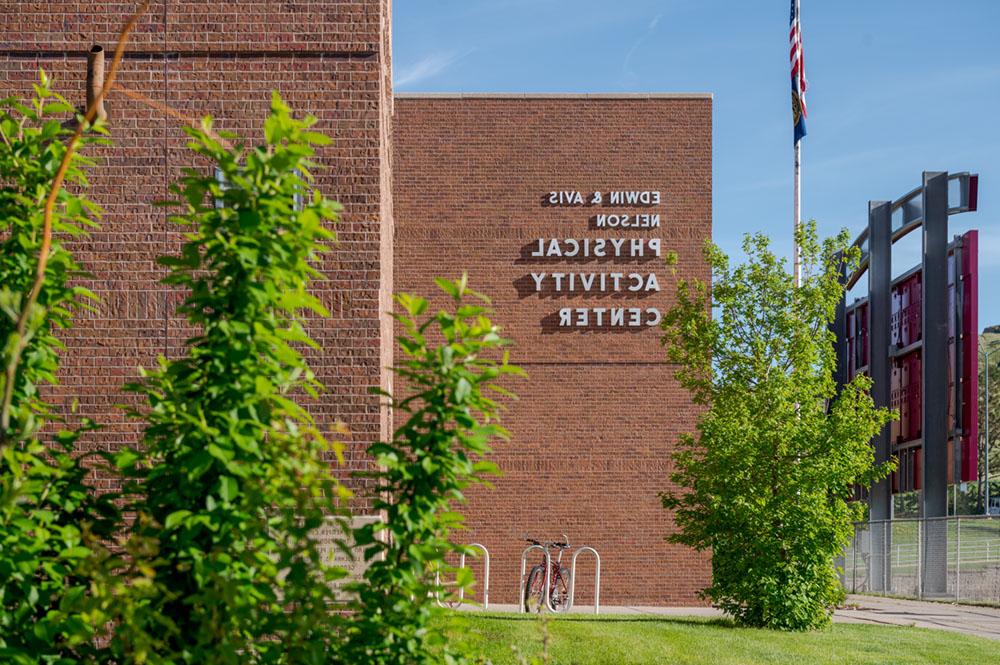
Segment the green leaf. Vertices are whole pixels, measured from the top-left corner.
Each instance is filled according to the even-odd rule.
[[[114,455],[114,462],[118,469],[124,469],[132,467],[138,461],[142,458],[141,454],[130,448],[123,448]]]
[[[89,548],[82,546],[74,546],[62,550],[61,554],[61,558],[68,559],[81,559],[89,557],[92,553]]]
[[[214,458],[224,463],[227,463],[234,459],[234,455],[233,451],[224,449],[213,443],[209,443],[205,450]]]
[[[471,393],[472,387],[468,380],[463,377],[459,379],[455,387],[454,394],[454,401],[459,404],[464,403]]]
[[[56,115],[68,113],[72,113],[74,110],[72,106],[67,103],[59,101],[60,102],[50,102],[44,105],[42,111],[43,115]]]
[[[314,145],[328,145],[332,143],[332,140],[324,134],[317,132],[310,132],[308,131],[301,134],[302,139]]]
[[[239,495],[239,484],[236,478],[226,476],[221,476],[219,480],[219,495],[224,501],[231,502]]]
[[[461,298],[461,289],[459,283],[454,281],[443,278],[435,278],[435,284],[443,291],[457,301]]]
[[[188,510],[179,510],[173,512],[168,515],[164,522],[164,527],[169,530],[174,528],[192,514],[192,512]]]

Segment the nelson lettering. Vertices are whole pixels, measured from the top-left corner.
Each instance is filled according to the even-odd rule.
[[[637,297],[660,292],[658,277],[654,272],[612,268],[600,271],[549,270],[529,273],[535,294],[587,294],[597,296],[608,294],[633,294]],[[633,263],[662,257],[662,239],[615,236],[593,238],[538,238],[528,256],[548,263],[562,259],[572,262],[584,259],[598,259],[615,263]],[[663,317],[657,307],[626,306],[560,307],[555,319],[559,328],[637,328],[657,326]],[[646,207],[662,205],[662,192],[653,190],[623,190],[588,192],[573,190],[549,191],[543,199],[548,206],[577,207],[596,206]],[[610,230],[660,228],[662,214],[617,211],[590,216],[592,228]]]

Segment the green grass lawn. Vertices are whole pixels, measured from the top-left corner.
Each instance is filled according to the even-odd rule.
[[[725,621],[680,617],[617,616],[600,617],[574,616],[554,618],[543,621],[536,616],[466,613],[449,613],[443,620],[452,641],[469,645],[496,665],[522,662],[513,647],[526,657],[541,656],[544,631],[548,633],[549,664],[622,665],[651,663],[712,665],[801,664],[852,664],[903,665],[933,663],[1000,663],[1000,642],[940,631],[905,627],[838,624],[826,630],[807,633],[787,633],[735,627]]]

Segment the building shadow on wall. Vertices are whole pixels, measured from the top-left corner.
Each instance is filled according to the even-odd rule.
[[[541,331],[543,335],[568,334],[584,334],[611,335],[632,334],[641,333],[651,328],[659,328],[656,326],[649,326],[645,324],[638,326],[616,326],[591,324],[586,326],[570,326],[560,325],[561,314],[557,311],[544,316],[541,321]],[[605,313],[605,319],[609,315]]]
[[[581,191],[580,194],[583,195],[583,204],[553,203],[550,200],[550,195],[546,193],[540,196],[540,205],[545,208],[554,207],[559,207],[572,209],[593,208],[608,208],[627,209],[631,208],[648,209],[655,208],[663,204],[663,200],[661,203],[644,203],[636,201],[630,203],[612,202],[611,197],[604,195],[600,203],[592,203],[592,196],[593,192],[585,192]],[[607,193],[602,191],[602,195]]]
[[[597,264],[607,264],[612,263],[626,267],[630,265],[638,265],[664,261],[661,257],[653,255],[638,257],[629,257],[623,256],[617,257],[612,254],[604,257],[586,256],[577,256],[573,257],[561,256],[542,257],[533,255],[538,248],[538,242],[534,241],[526,244],[521,247],[519,255],[513,262],[518,265],[533,264],[544,266],[558,264],[579,265],[592,263]],[[608,244],[607,250],[613,253],[613,248]]]
[[[555,282],[550,276],[546,276],[541,290],[536,290],[536,282],[530,274],[515,279],[512,283],[520,300],[536,295],[541,299],[562,299],[567,301],[581,299],[641,300],[659,293],[655,291],[630,291],[626,289],[621,291],[582,291],[579,279],[575,282],[576,291],[556,291]],[[564,288],[568,288],[568,279],[564,278],[563,283]],[[599,278],[595,277],[594,284],[595,288],[599,283]],[[630,283],[632,281],[622,278],[622,284]]]

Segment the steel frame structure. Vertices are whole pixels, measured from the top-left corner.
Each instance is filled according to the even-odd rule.
[[[949,303],[949,263],[948,216],[977,210],[978,175],[968,173],[924,172],[921,185],[895,201],[869,201],[868,225],[853,243],[862,252],[858,268],[851,274],[842,276],[849,291],[867,272],[869,290],[864,316],[856,303],[848,308],[846,298],[839,304],[833,324],[837,342],[837,381],[843,385],[854,373],[865,372],[872,378],[872,397],[877,407],[892,407],[892,376],[894,361],[900,350],[892,343],[893,282],[892,277],[892,244],[919,228],[922,233],[922,259],[920,265],[920,340],[906,352],[920,351],[920,441],[908,445],[922,449],[921,481],[923,518],[947,517],[947,488],[949,477],[962,478],[977,460],[962,459],[956,437],[974,435],[976,411],[973,407],[971,425],[963,427],[961,404],[977,399],[975,363],[970,361],[968,330],[976,331],[977,291],[960,285],[959,252],[955,246],[955,302]],[[870,520],[892,519],[892,484],[888,478],[875,485],[869,493]],[[947,582],[946,559],[923,568],[921,585],[927,595],[945,594]],[[848,322],[851,312],[858,314],[851,320],[865,339],[855,339],[866,347],[867,363],[851,365],[848,356]],[[876,463],[887,462],[895,452],[889,425],[873,441]],[[949,363],[954,363],[954,422],[949,423]],[[954,327],[954,359],[949,354],[949,323],[953,314],[961,319]],[[946,540],[946,534],[926,530],[923,538],[938,545]],[[890,580],[872,579],[872,589],[886,591],[891,587]],[[955,437],[953,467],[948,466],[948,438]],[[960,305],[959,301],[967,290],[972,301]],[[888,556],[888,552],[873,552],[873,557]],[[970,232],[970,243],[976,244],[975,232]],[[887,570],[884,566],[873,566],[873,571]]]

